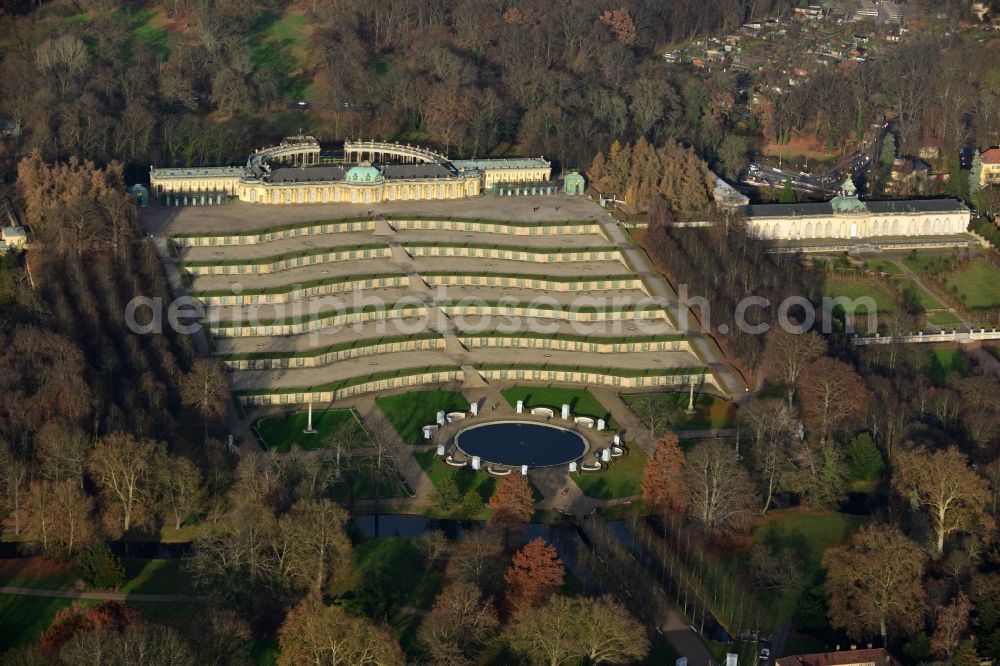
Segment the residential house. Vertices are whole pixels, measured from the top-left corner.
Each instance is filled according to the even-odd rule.
[[[974,160],[979,164],[974,164],[972,177],[978,179],[980,187],[986,187],[994,185],[1000,185],[1000,147],[995,147],[979,153],[978,160]]]
[[[788,656],[776,660],[777,666],[900,666],[900,662],[883,648],[853,649],[849,650]]]
[[[0,235],[7,249],[11,249],[20,248],[26,245],[27,239],[24,227],[18,226],[3,227],[0,231]]]

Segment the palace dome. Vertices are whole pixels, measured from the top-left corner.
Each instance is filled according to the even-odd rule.
[[[352,167],[346,172],[345,181],[351,183],[369,183],[382,182],[384,179],[383,175],[379,169],[373,166],[368,162],[363,162],[356,166]]]

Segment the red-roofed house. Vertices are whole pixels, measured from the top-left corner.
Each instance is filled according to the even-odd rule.
[[[900,666],[900,662],[893,657],[885,648],[870,648],[787,656],[776,660],[777,666]]]
[[[978,162],[981,162],[981,166],[974,165],[974,172],[978,166],[978,177],[980,186],[983,187],[1000,184],[1000,147],[995,147],[980,153]],[[973,173],[974,178],[976,173]]]

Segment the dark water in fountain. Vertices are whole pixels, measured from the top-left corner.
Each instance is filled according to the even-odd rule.
[[[542,467],[564,464],[579,459],[586,452],[586,442],[580,434],[563,428],[536,423],[510,422],[499,422],[470,427],[460,432],[456,437],[456,445],[469,456],[479,456],[482,461],[517,467],[525,464],[531,467]]]

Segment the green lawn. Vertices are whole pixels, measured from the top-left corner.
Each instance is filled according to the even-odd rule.
[[[837,276],[828,276],[824,281],[822,296],[832,298],[843,297],[854,299],[869,297],[873,299],[876,305],[876,312],[891,312],[896,310],[897,306],[894,296],[882,289],[875,286],[867,280]],[[856,312],[860,313],[869,311],[864,307],[858,307]]]
[[[251,63],[255,68],[271,70],[278,81],[278,87],[286,99],[303,100],[309,80],[303,73],[303,66],[308,56],[309,36],[308,23],[304,16],[297,14],[264,11],[251,30],[255,33],[252,40]]]
[[[103,602],[91,600],[81,600],[10,595],[0,595],[0,653],[10,648],[33,643],[49,626],[59,611],[74,604],[85,606],[92,606]],[[190,620],[197,611],[188,603],[128,602],[128,605],[137,608],[146,620],[153,622],[174,622]]]
[[[435,486],[439,485],[445,477],[453,477],[461,495],[471,489],[475,490],[485,504],[492,497],[498,478],[483,471],[477,472],[468,467],[455,467],[448,465],[433,452],[414,453],[414,457],[431,479]],[[463,518],[485,520],[491,515],[491,510],[484,507],[479,513],[472,516],[463,516]],[[529,477],[528,481],[535,501],[541,501],[544,497]],[[456,511],[446,512],[436,509],[428,513],[434,517],[451,517]]]
[[[160,559],[122,558],[127,581],[121,591],[128,593],[161,594],[191,594],[191,588],[186,576],[181,571],[182,560],[176,559]],[[43,589],[64,589],[73,588],[77,581],[72,562],[56,562],[39,557],[0,559],[0,586],[23,587]]]
[[[964,306],[971,309],[1000,307],[1000,272],[984,261],[972,261],[965,268],[948,277],[947,284],[949,289],[957,289],[960,298]]]
[[[371,476],[366,470],[361,470],[352,480],[350,484],[344,481],[333,486],[331,493],[331,498],[337,501],[346,501],[350,499],[353,491],[353,499],[358,500],[375,499],[375,485]],[[412,494],[405,483],[401,479],[388,485],[383,484],[380,490],[380,498],[391,498],[408,497]]]
[[[170,56],[170,35],[166,29],[167,18],[162,10],[153,11],[145,9],[136,13],[133,17],[132,39],[141,40],[158,56],[165,60]]]
[[[474,471],[468,467],[457,468],[447,464],[433,452],[414,453],[417,461],[431,479],[435,486],[439,485],[446,477],[453,477],[462,495],[470,489],[475,489],[484,502],[488,502],[494,491],[496,484],[496,478],[487,473]]]
[[[909,279],[902,285],[904,289],[909,287],[915,295],[918,303],[925,310],[933,310],[945,307],[938,299],[915,282]]]
[[[928,315],[928,322],[936,326],[943,327],[957,327],[961,325],[961,320],[952,313],[945,310],[939,310]]]
[[[616,430],[617,426],[611,417],[610,413],[587,389],[578,389],[537,386],[516,386],[502,390],[503,397],[515,408],[518,400],[523,400],[526,410],[535,407],[550,407],[559,415],[562,404],[569,404],[572,416],[587,416],[597,419],[604,419],[609,429]]]
[[[251,661],[259,666],[272,666],[276,664],[279,651],[278,647],[277,640],[273,638],[252,639],[248,647],[248,653]]]
[[[894,275],[902,273],[902,271],[898,265],[891,261],[884,259],[871,259],[865,262],[865,266],[870,270]]]
[[[352,571],[347,580],[332,591],[335,596],[351,597],[369,581],[381,579],[389,586],[385,593],[391,595],[391,625],[405,650],[412,643],[420,620],[419,616],[397,612],[401,606],[429,609],[442,584],[441,573],[426,571],[414,538],[388,537],[364,541],[354,549]]]
[[[182,561],[178,559],[154,559],[124,558],[123,563],[128,581],[121,591],[128,593],[159,594],[189,594],[193,593],[190,580],[182,571]]]
[[[358,422],[352,410],[346,409],[332,409],[313,412],[313,427],[317,432],[313,434],[303,433],[308,423],[308,412],[304,411],[287,414],[282,417],[264,416],[256,422],[255,427],[266,447],[283,452],[289,452],[293,445],[305,450],[322,448],[324,439],[338,429],[347,426],[356,426]]]
[[[648,397],[662,404],[663,409],[676,411],[678,420],[670,429],[677,431],[730,428],[735,426],[736,416],[736,408],[730,401],[707,394],[695,393],[695,413],[691,415],[685,414],[689,401],[689,392],[665,392],[652,394],[625,394],[621,397],[631,408],[637,401],[644,400]]]
[[[937,273],[943,270],[949,270],[953,263],[953,258],[949,256],[937,254],[931,255],[909,255],[903,259],[903,263],[911,270],[919,275],[926,272],[933,273]]]
[[[437,412],[468,411],[470,406],[467,400],[459,392],[439,390],[415,391],[377,398],[376,403],[407,444],[416,445],[423,443],[422,427],[436,422]]]
[[[941,348],[928,351],[928,364],[925,372],[930,380],[936,385],[943,386],[948,375],[954,373],[963,377],[967,375],[968,368],[965,360],[958,349]]]
[[[615,499],[633,496],[641,494],[641,482],[647,460],[647,456],[638,447],[632,446],[628,455],[613,462],[608,470],[601,472],[582,472],[570,475],[572,479],[586,496],[601,499]]]
[[[12,647],[33,643],[48,627],[59,610],[72,604],[75,600],[9,595],[0,595],[0,653]],[[87,601],[76,601],[86,605],[92,605],[99,602]]]
[[[821,558],[827,549],[840,544],[863,523],[864,517],[829,511],[812,511],[800,509],[771,510],[752,530],[753,542],[767,544],[773,548],[791,548],[801,564],[802,581],[795,589],[766,591],[759,596],[763,606],[773,612],[771,619],[775,626],[782,620],[791,616],[802,593],[820,583],[822,579]],[[732,573],[739,572],[745,564],[746,556],[744,555],[729,562],[729,568]]]
[[[61,563],[39,557],[28,557],[26,558],[13,558],[0,560],[0,586],[11,587],[24,587],[46,589],[61,589],[73,587],[77,579],[72,562]]]

